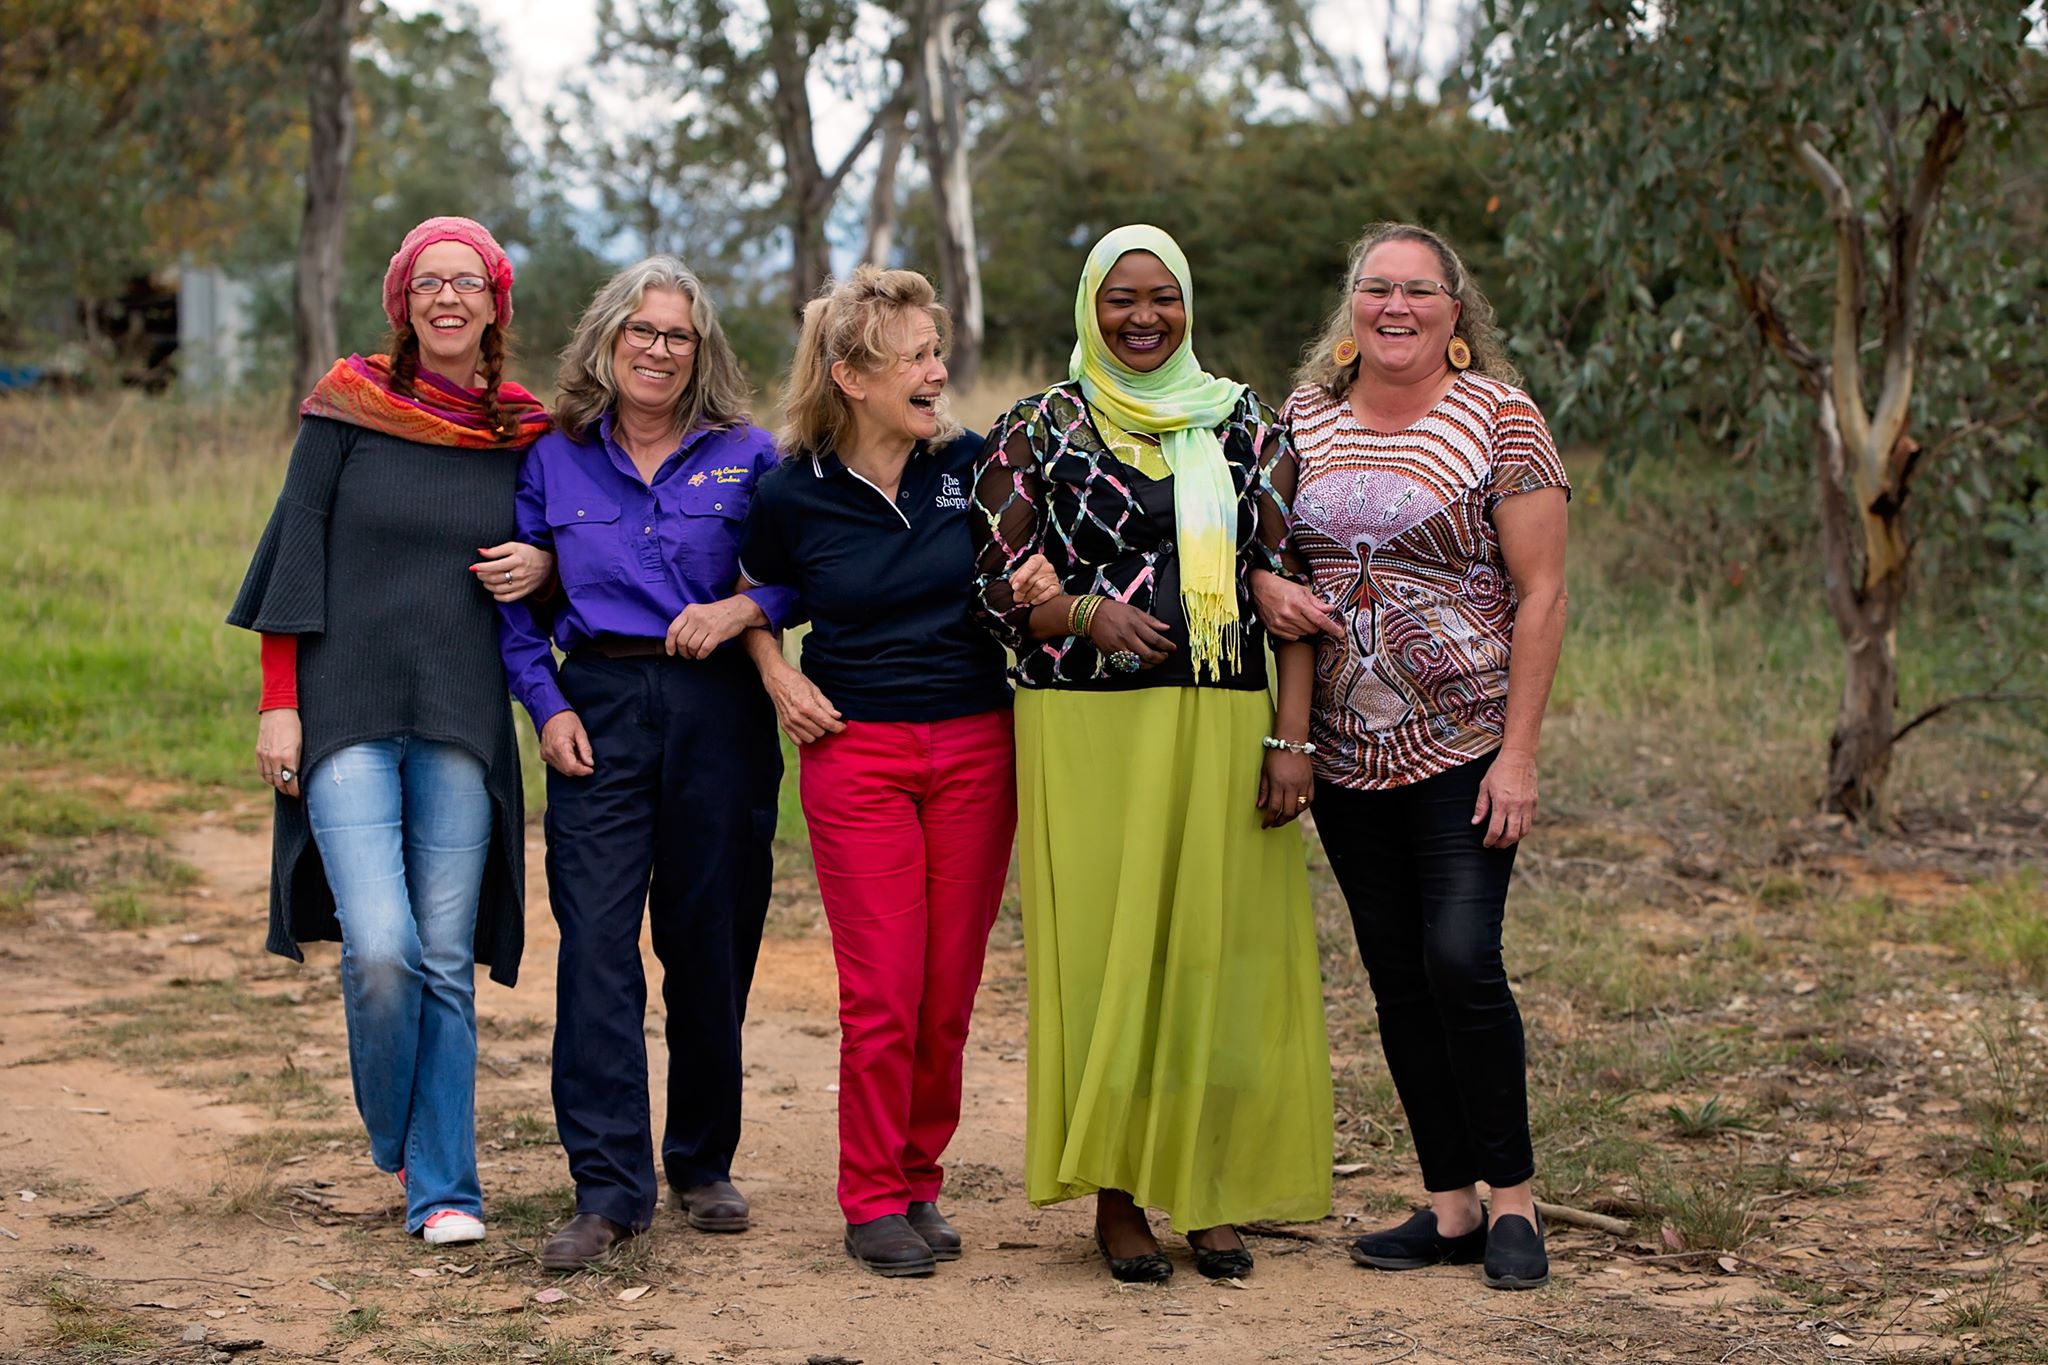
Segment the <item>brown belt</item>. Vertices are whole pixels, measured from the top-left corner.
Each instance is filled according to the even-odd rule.
[[[610,659],[661,657],[666,655],[665,640],[607,635],[595,637],[578,645],[574,653],[588,651]]]

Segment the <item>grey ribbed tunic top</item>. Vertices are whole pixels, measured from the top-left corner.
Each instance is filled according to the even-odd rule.
[[[341,747],[402,735],[460,745],[486,765],[495,818],[478,908],[474,956],[501,984],[514,984],[523,945],[524,880],[523,799],[510,702],[497,645],[497,614],[493,600],[468,570],[479,549],[514,538],[513,502],[521,449],[473,450],[420,444],[330,419],[304,418],[279,498],[227,621],[261,633],[297,635],[303,774]],[[268,951],[302,961],[301,942],[341,938],[334,903],[302,799],[278,794],[275,806]]]

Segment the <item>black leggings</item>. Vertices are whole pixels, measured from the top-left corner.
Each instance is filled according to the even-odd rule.
[[[1408,786],[1361,792],[1318,781],[1314,817],[1333,871],[1348,905],[1361,956],[1374,992],[1386,1061],[1405,1109],[1427,1191],[1453,1191],[1483,1180],[1495,1187],[1528,1181],[1534,1169],[1527,1113],[1523,1027],[1500,955],[1504,905],[1516,848],[1484,848],[1484,826],[1470,823],[1479,786],[1492,761],[1491,754]]]

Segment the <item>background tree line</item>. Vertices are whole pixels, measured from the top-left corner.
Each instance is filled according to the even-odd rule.
[[[1901,714],[1895,644],[1906,601],[1981,620],[1982,687],[1928,704],[2038,704],[2048,572],[2048,372],[2041,6],[1966,0],[1903,9],[1871,0],[1672,6],[1563,0],[1377,5],[1372,67],[1317,37],[1358,7],[1301,0],[1024,0],[994,9],[978,0],[599,0],[595,62],[552,103],[546,135],[529,146],[492,91],[503,57],[493,33],[462,3],[405,16],[366,0],[0,0],[0,355],[29,355],[82,326],[76,301],[178,257],[223,263],[261,286],[257,331],[273,382],[342,350],[374,345],[384,255],[412,221],[452,209],[487,221],[519,258],[526,373],[538,379],[588,293],[615,263],[648,250],[680,251],[714,284],[742,358],[765,381],[786,353],[795,308],[851,259],[911,264],[935,276],[959,317],[958,380],[994,359],[1013,372],[1054,373],[1071,343],[1071,282],[1088,241],[1118,221],[1154,220],[1177,234],[1198,266],[1203,359],[1279,398],[1365,221],[1413,218],[1446,232],[1494,299],[1516,355],[1562,438],[1600,448],[1602,489],[1670,502],[1670,572],[1712,595],[1754,574],[1817,596],[1838,624],[1846,674],[1823,789],[1828,805],[1858,818],[1880,811],[1892,744],[1921,717]],[[1428,39],[1449,29],[1455,55],[1435,62]],[[1736,544],[1763,548],[1770,563],[1734,562]]]

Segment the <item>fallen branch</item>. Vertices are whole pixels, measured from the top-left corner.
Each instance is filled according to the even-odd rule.
[[[1584,1228],[1617,1237],[1626,1237],[1634,1231],[1632,1225],[1625,1220],[1569,1206],[1537,1201],[1537,1210],[1544,1219],[1553,1223]]]
[[[147,1195],[148,1189],[141,1189],[93,1205],[81,1210],[51,1214],[48,1220],[54,1223],[67,1223],[92,1220],[106,1217],[121,1208],[141,1200]]]

